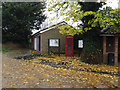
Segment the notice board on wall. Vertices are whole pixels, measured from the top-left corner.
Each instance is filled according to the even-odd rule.
[[[52,47],[59,47],[59,39],[49,39],[49,46]]]
[[[78,40],[78,48],[83,48],[83,40]]]
[[[54,50],[58,49],[57,50],[57,52],[55,52],[59,54],[60,57],[60,39],[48,39],[48,55],[50,55],[50,52],[55,53]]]

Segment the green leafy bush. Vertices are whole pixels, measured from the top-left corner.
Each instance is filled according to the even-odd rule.
[[[101,63],[102,61],[102,37],[99,36],[99,32],[100,31],[96,30],[92,29],[94,30],[89,31],[82,35],[81,33],[79,36],[75,36],[74,42],[75,41],[81,39],[83,40],[83,49],[81,51],[81,55],[80,55],[83,61],[90,63],[97,64],[97,63]],[[78,48],[77,47],[78,43],[75,43],[75,46],[74,46],[77,51]]]
[[[96,53],[92,52],[93,53],[88,53],[84,51],[83,51],[81,55],[82,61],[87,63],[94,64],[101,64],[102,62],[102,54],[101,50],[97,50],[99,51],[96,51]]]
[[[1,50],[4,54],[4,52],[8,52],[12,50],[11,48],[0,48],[0,52]]]

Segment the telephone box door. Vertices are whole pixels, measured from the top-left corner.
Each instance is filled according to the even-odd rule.
[[[71,35],[66,35],[65,42],[65,56],[72,57],[73,55],[73,36]]]

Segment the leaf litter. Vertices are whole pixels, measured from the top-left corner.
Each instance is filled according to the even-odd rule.
[[[81,68],[87,70],[105,71],[108,72],[118,73],[118,67],[114,66],[102,65],[104,66],[98,65],[93,65],[84,63],[79,60],[78,57],[67,57],[63,56],[59,57],[55,55],[53,55],[54,58],[44,57],[35,57],[34,59],[28,60],[18,60],[6,57],[3,58],[3,88],[119,88],[118,82],[119,76],[113,76],[105,74],[98,74],[91,72],[78,71],[69,69],[52,67],[50,65],[42,64],[37,64],[34,62],[40,62],[40,59],[47,60],[49,60],[49,62],[53,62],[58,65],[62,65],[61,61],[62,62],[69,62],[64,66],[68,66],[74,68]]]

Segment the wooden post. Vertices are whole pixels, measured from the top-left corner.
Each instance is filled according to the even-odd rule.
[[[118,65],[118,36],[115,36],[115,65]]]
[[[106,47],[106,36],[103,36],[103,63],[106,64],[107,64],[107,60]]]

